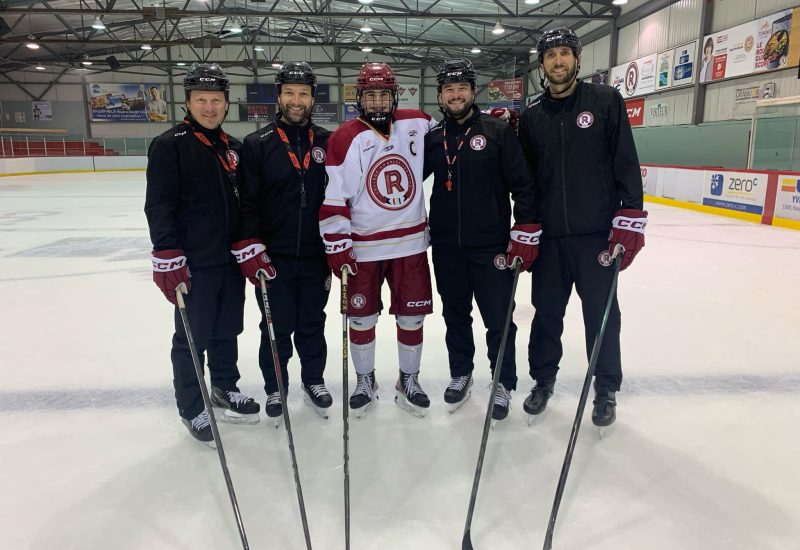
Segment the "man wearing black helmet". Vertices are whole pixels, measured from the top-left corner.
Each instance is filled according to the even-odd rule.
[[[183,80],[188,113],[184,121],[154,139],[148,150],[147,183],[145,207],[153,246],[152,259],[154,281],[171,304],[177,304],[176,292],[185,293],[186,308],[198,354],[207,353],[212,386],[211,398],[214,405],[225,409],[225,415],[216,417],[231,422],[258,423],[259,405],[238,390],[237,336],[243,330],[244,280],[231,253],[231,238],[238,230],[238,204],[237,175],[241,143],[220,129],[228,108],[229,81],[217,64],[194,64]],[[175,333],[172,340],[172,358],[175,394],[180,416],[192,435],[201,441],[213,444],[213,437],[180,315],[175,307]]]
[[[424,196],[422,190],[424,136],[434,124],[430,116],[420,110],[398,109],[398,86],[393,71],[386,63],[367,63],[362,66],[356,81],[357,103],[361,116],[342,125],[329,139],[326,165],[329,181],[324,202],[320,210],[320,228],[331,268],[338,278],[346,268],[349,274],[349,297],[350,353],[357,375],[357,385],[348,403],[358,417],[364,414],[375,404],[377,384],[375,373],[375,328],[382,306],[380,290],[384,280],[388,282],[392,295],[389,313],[396,316],[399,375],[395,387],[395,402],[406,411],[419,417],[423,417],[431,402],[419,382],[424,316],[432,312],[432,291],[427,256],[428,238]]]
[[[474,102],[476,75],[471,61],[463,58],[444,61],[437,70],[438,101],[445,119],[425,137],[425,174],[434,173],[429,221],[434,269],[438,291],[442,299],[451,381],[443,396],[452,411],[461,406],[471,393],[474,352],[471,311],[474,297],[486,328],[488,355],[492,371],[498,354],[511,294],[513,275],[510,269],[519,258],[522,269],[528,269],[536,256],[541,228],[535,220],[533,190],[528,169],[517,137],[511,124],[479,111]],[[515,348],[516,327],[512,321],[509,330],[492,417],[502,421],[508,414],[512,390],[516,389]],[[514,201],[513,211],[516,224],[511,228],[511,197]]]
[[[288,386],[287,363],[293,354],[292,335],[301,363],[301,378],[305,401],[325,418],[333,400],[323,380],[327,351],[324,334],[325,310],[330,288],[330,273],[319,231],[318,212],[323,199],[326,180],[325,167],[325,148],[330,132],[310,121],[317,79],[307,62],[290,62],[281,66],[275,77],[279,113],[275,121],[247,136],[244,141],[241,186],[241,239],[234,248],[255,252],[241,263],[242,272],[256,285],[257,301],[262,312],[259,362],[265,381],[267,415],[280,420],[282,409],[258,275],[263,272],[271,282],[268,294],[284,384]]]
[[[621,269],[628,267],[643,246],[647,212],[643,210],[643,190],[638,159],[624,101],[613,87],[583,82],[577,78],[580,65],[581,43],[573,31],[564,28],[546,31],[540,39],[537,47],[544,92],[532,102],[521,118],[519,135],[533,174],[537,211],[544,230],[539,258],[533,266],[533,304],[536,310],[529,345],[530,373],[536,384],[523,405],[529,415],[541,415],[552,395],[562,353],[561,338],[565,310],[574,284],[582,301],[587,355],[589,357],[601,321],[609,287],[613,275],[611,253],[618,243],[624,247]],[[596,426],[607,426],[615,421],[616,395],[622,381],[620,353],[620,311],[615,295],[595,371],[595,396],[592,420]]]

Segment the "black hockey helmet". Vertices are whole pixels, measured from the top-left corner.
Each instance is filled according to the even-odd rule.
[[[538,40],[537,45],[538,60],[541,65],[543,58],[546,51],[556,47],[566,46],[571,48],[575,57],[579,56],[582,51],[582,45],[577,35],[569,28],[565,27],[547,30]]]
[[[461,58],[444,60],[437,69],[436,79],[437,83],[437,92],[440,93],[444,84],[459,82],[469,82],[473,90],[476,88],[476,73],[473,65],[471,61],[463,57]]]
[[[226,103],[228,100],[230,84],[227,76],[217,63],[200,63],[194,62],[184,78],[184,88],[186,96],[188,102],[191,90],[220,91],[224,92]]]
[[[293,62],[285,63],[280,67],[275,77],[275,83],[278,95],[281,95],[281,84],[301,84],[311,86],[312,97],[316,90],[316,77],[310,65],[305,62]]]

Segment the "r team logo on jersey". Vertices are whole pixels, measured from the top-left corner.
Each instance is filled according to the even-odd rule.
[[[604,267],[608,267],[612,265],[612,259],[611,255],[608,250],[603,250],[598,256],[598,263]]]
[[[226,152],[227,161],[230,165],[234,167],[238,166],[239,162],[239,157],[236,151],[229,149]]]
[[[356,294],[351,297],[351,304],[354,309],[361,309],[365,307],[366,303],[366,297],[362,294]]]
[[[320,147],[314,147],[311,152],[313,158],[316,163],[321,164],[325,162],[326,155],[325,150]]]
[[[593,122],[594,122],[594,118],[592,113],[588,111],[584,111],[579,114],[576,120],[577,126],[583,129],[586,129],[592,126]]]
[[[393,154],[377,160],[371,167],[367,175],[366,185],[369,196],[378,206],[387,210],[401,210],[410,204],[415,195],[416,187],[413,171],[406,159],[399,155]]]
[[[499,254],[495,256],[493,263],[496,269],[501,270],[507,269],[507,259],[505,254]]]
[[[486,147],[487,143],[485,136],[481,135],[476,135],[470,139],[470,146],[473,150],[478,151],[482,150]]]

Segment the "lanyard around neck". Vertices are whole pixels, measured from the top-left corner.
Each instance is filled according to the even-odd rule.
[[[309,170],[311,155],[311,149],[313,148],[314,138],[313,130],[309,124],[309,148],[304,156],[302,166],[294,151],[292,149],[288,137],[283,129],[276,124],[277,133],[284,144],[291,162],[297,172],[300,179],[301,185],[300,194],[301,192],[301,208],[306,208],[306,195],[304,181],[304,174]],[[298,143],[298,152],[300,152],[300,148]]]
[[[472,129],[471,125],[463,135],[458,137],[456,141],[457,145],[455,153],[451,158],[448,153],[446,122],[443,126],[443,143],[446,161],[447,163],[447,179],[445,184],[447,191],[451,191],[453,186],[452,175],[452,168],[457,160],[458,155],[463,144]]]

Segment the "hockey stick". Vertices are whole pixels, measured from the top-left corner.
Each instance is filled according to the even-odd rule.
[[[292,463],[297,494],[304,534],[307,550],[312,549],[306,512],[300,480],[287,402],[280,361],[277,348],[270,306],[267,293],[266,277],[261,271],[258,275],[260,283],[265,317],[268,328],[274,368],[277,380],[287,434],[288,442]]]
[[[343,407],[343,455],[344,489],[345,535],[345,549],[350,550],[350,493],[349,470],[349,414],[347,401],[349,392],[348,385],[348,378],[349,374],[348,361],[348,269],[344,268],[341,274],[341,297],[342,331],[342,359],[343,391],[342,395]]]
[[[557,489],[550,516],[543,549],[548,550],[552,549],[552,542],[557,515],[563,494],[583,415],[594,372],[599,355],[611,307],[615,294],[624,249],[618,244],[614,251],[614,270],[601,323],[594,342],[588,368],[584,382],[565,457],[558,483]]]
[[[176,289],[178,307],[185,331],[193,363],[205,408],[210,420],[210,425],[218,455],[237,525],[243,549],[249,550],[249,546],[227,463],[221,438],[218,429],[210,397],[206,385],[202,367],[196,348],[192,333],[183,295],[186,287],[182,282]]]
[[[462,540],[462,550],[473,550],[471,538],[471,524],[477,496],[478,489],[487,443],[495,397],[497,390],[508,333],[513,313],[516,290],[520,272],[520,262],[516,262],[513,267],[514,273],[512,288],[503,332],[496,360],[490,396],[484,423],[483,431],[477,465],[474,477],[465,527]]]

